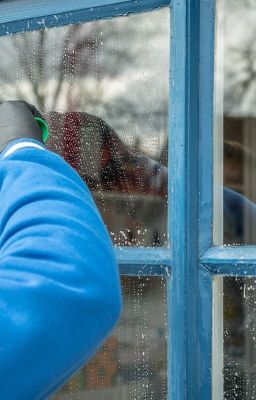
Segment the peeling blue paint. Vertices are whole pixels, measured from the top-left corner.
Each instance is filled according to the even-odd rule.
[[[91,0],[87,1],[79,0],[68,1],[56,0],[58,1],[45,0],[38,2],[31,0],[14,0],[10,1],[6,0],[0,2],[0,35],[6,35],[52,27],[61,26],[69,24],[73,24],[100,19],[110,18],[116,16],[126,15],[130,13],[138,13],[153,10],[161,7],[170,5],[170,0],[137,0],[127,1],[121,0],[117,1],[101,0]]]

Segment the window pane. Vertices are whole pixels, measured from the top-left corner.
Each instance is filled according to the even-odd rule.
[[[255,321],[256,313],[256,278],[241,278],[229,277],[224,279],[224,379],[225,399],[245,399],[256,399],[256,325]]]
[[[164,278],[152,277],[137,278],[123,277],[122,282],[124,301],[123,315],[117,327],[98,353],[89,364],[85,367],[66,384],[56,395],[50,398],[54,400],[76,399],[105,400],[118,400],[123,399],[130,400],[141,399],[150,400],[167,400],[166,357],[166,284]]]
[[[88,184],[91,189],[115,244],[120,245],[156,246],[167,245],[166,223],[167,197],[167,130],[169,50],[170,44],[170,24],[169,7],[152,12],[56,28],[52,28],[0,38],[0,48],[2,56],[0,63],[0,100],[9,99],[23,99],[38,106],[50,124],[51,136],[48,144],[50,148],[62,154]]]
[[[223,147],[223,156],[220,146],[216,145],[215,166],[216,201],[219,209],[215,214],[215,221],[221,229],[221,222],[217,219],[222,213],[222,206],[224,211],[224,244],[256,244],[256,139],[256,31],[255,27],[256,15],[256,0],[217,0],[216,60],[215,75],[215,141],[220,142]],[[218,178],[218,169],[224,156],[223,180]],[[220,233],[216,242],[221,243]],[[221,192],[224,185],[224,193]]]

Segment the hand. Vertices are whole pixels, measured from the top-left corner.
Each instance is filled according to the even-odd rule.
[[[42,142],[42,133],[36,120],[35,121],[35,117],[42,117],[39,111],[35,107],[24,101],[8,101],[0,104],[0,151],[2,151],[7,144],[11,141],[15,139],[24,138],[28,138],[37,140]]]

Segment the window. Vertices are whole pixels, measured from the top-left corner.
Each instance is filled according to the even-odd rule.
[[[167,246],[167,148],[169,49],[170,25],[169,8],[165,7],[155,11],[56,27],[20,33],[13,36],[2,36],[0,43],[2,49],[7,49],[1,67],[1,99],[13,97],[33,101],[42,111],[49,124],[52,133],[48,146],[64,157],[78,172],[87,183],[91,189],[114,243],[119,246]]]
[[[245,2],[213,0],[195,2],[174,0],[96,1],[45,1],[37,4],[31,0],[5,0],[0,3],[0,48],[3,55],[0,62],[1,99],[20,98],[33,102],[41,108],[49,121],[52,135],[48,146],[63,155],[89,185],[111,235],[119,263],[124,296],[124,312],[119,325],[92,361],[67,383],[51,398],[101,399],[212,399],[251,398],[256,395],[254,387],[254,312],[255,266],[254,181],[254,116],[252,111],[254,91],[254,41],[248,36],[255,34],[253,28],[242,43],[240,32],[244,20],[252,27],[251,19],[255,10],[254,2]],[[238,34],[231,35],[235,23]]]
[[[5,50],[5,58],[0,68],[0,84],[3,99],[12,97],[33,102],[43,113],[49,124],[51,136],[47,144],[49,148],[62,155],[81,176],[90,188],[115,246],[138,247],[167,247],[167,152],[170,15],[168,6],[154,11],[88,22],[82,22],[47,29],[40,26],[38,30],[18,33],[12,36],[1,36],[0,47]],[[123,316],[117,328],[94,359],[73,378],[53,398],[74,395],[116,398],[166,398],[167,393],[166,334],[166,281],[164,276],[142,276],[137,272],[138,277],[123,277],[124,309]]]
[[[215,145],[216,152],[220,155],[219,147],[223,148],[223,166],[221,161],[219,170],[215,167],[217,173],[215,177],[215,200],[218,214],[222,216],[222,222],[219,218],[218,232],[215,236],[215,243],[232,247],[227,252],[236,246],[237,257],[247,260],[250,255],[250,249],[241,245],[255,245],[255,227],[256,217],[255,194],[255,112],[254,108],[255,96],[255,48],[254,43],[255,31],[250,22],[256,18],[256,10],[255,3],[250,1],[242,2],[236,2],[232,0],[224,1],[218,0],[216,6],[217,17],[216,24],[215,89]],[[255,288],[255,278],[253,273],[246,267],[238,271],[239,262],[234,255],[234,259],[228,273],[219,276],[215,283],[217,292],[218,308],[223,314],[223,331],[222,335],[223,345],[223,398],[228,399],[234,398],[253,399],[256,395],[254,366],[255,360],[255,326],[254,322],[255,304],[254,294]],[[256,252],[252,246],[251,250],[255,259]],[[223,291],[223,302],[219,299]]]

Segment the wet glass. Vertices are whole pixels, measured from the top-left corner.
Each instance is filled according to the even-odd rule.
[[[167,334],[166,319],[166,282],[164,278],[154,277],[123,277],[122,282],[124,307],[122,316],[116,328],[100,350],[87,366],[83,368],[50,399],[53,400],[81,400],[85,399],[96,400],[118,400],[122,399],[131,400],[167,400],[167,355],[166,338]]]
[[[215,221],[219,228],[219,233],[215,241],[216,244],[256,244],[256,126],[256,4],[255,0],[217,0],[217,9],[215,68],[215,184],[215,203],[218,209],[215,213]],[[221,219],[223,213],[223,228]],[[223,171],[221,165],[223,158]]]
[[[49,123],[51,135],[48,144],[49,148],[61,154],[78,172],[90,188],[115,245],[138,246],[168,246],[166,225],[167,217],[167,140],[170,27],[169,7],[151,12],[49,29],[44,28],[44,20],[38,22],[43,29],[0,38],[0,49],[3,56],[0,62],[0,100],[15,99],[26,100],[39,108]]]
[[[256,306],[256,278],[243,278],[229,277],[224,279],[224,399],[227,400],[235,399],[240,400],[251,400],[256,399]]]

